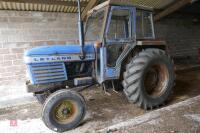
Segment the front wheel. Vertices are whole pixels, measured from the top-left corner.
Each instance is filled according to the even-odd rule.
[[[130,102],[136,103],[141,107],[145,109],[151,109],[157,107],[161,105],[166,101],[170,94],[172,90],[172,88],[174,84],[174,77],[173,62],[170,58],[165,52],[165,51],[158,49],[147,49],[137,54],[133,59],[127,66],[126,71],[124,74],[124,80],[123,82],[124,92]]]
[[[77,127],[85,116],[86,108],[85,101],[83,97],[78,93],[74,91],[64,90],[59,90],[50,95],[45,102],[43,106],[42,117],[45,124],[48,128],[54,131],[58,132],[62,132],[70,130]]]

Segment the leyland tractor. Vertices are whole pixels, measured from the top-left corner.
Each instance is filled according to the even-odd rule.
[[[153,16],[153,9],[147,7],[135,5],[130,2],[119,0],[109,0],[95,7],[88,12],[86,21],[84,26],[83,20],[81,19],[80,0],[77,0],[78,10],[79,45],[75,44],[69,45],[62,45],[56,44],[52,46],[44,46],[31,49],[25,52],[24,59],[27,66],[27,70],[29,78],[27,82],[27,90],[35,95],[39,102],[43,104],[42,118],[46,126],[50,129],[57,132],[63,132],[77,127],[81,122],[83,120],[86,113],[86,106],[84,98],[79,92],[87,88],[92,89],[90,88],[96,84],[100,85],[106,94],[110,94],[108,90],[118,91],[120,87],[130,103],[135,103],[140,107],[146,110],[156,108],[162,106],[170,96],[174,83],[174,65],[172,60],[167,53],[167,46],[165,42],[155,38]]]

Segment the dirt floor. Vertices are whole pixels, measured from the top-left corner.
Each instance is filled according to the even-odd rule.
[[[89,89],[84,91],[83,94],[86,100],[87,104],[87,110],[88,112],[85,119],[82,124],[79,128],[80,129],[85,132],[90,132],[91,130],[95,131],[106,127],[107,126],[115,124],[119,122],[127,120],[134,117],[139,116],[146,113],[152,111],[145,111],[137,107],[138,106],[133,104],[129,104],[122,92],[116,93],[111,91],[111,97],[103,93],[102,89],[96,86],[94,86]],[[165,106],[179,102],[198,95],[200,94],[200,70],[194,70],[190,71],[186,71],[178,72],[176,79],[176,84],[173,90],[174,90],[170,100],[167,102]],[[14,120],[12,119],[23,120],[40,118],[41,110],[42,106],[37,103],[34,103],[21,106],[4,109],[0,109],[0,120]]]

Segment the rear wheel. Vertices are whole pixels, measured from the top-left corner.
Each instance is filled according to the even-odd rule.
[[[151,109],[157,107],[161,105],[166,101],[170,94],[174,83],[174,79],[173,62],[170,58],[165,52],[165,51],[158,49],[146,49],[135,56],[131,62],[127,65],[127,69],[125,73],[124,74],[124,79],[123,83],[124,91],[127,97],[130,102],[136,103],[141,107],[145,109]]]
[[[48,128],[54,131],[58,132],[62,132],[73,129],[74,128],[78,126],[84,117],[85,115],[86,107],[84,98],[81,95],[74,91],[64,90],[60,90],[56,92],[55,92],[47,98],[47,99],[44,104],[43,108],[42,117],[45,124]]]

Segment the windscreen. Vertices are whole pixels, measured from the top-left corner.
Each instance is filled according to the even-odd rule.
[[[86,24],[85,40],[88,41],[96,41],[101,39],[101,32],[103,27],[104,17],[105,12],[103,11],[99,11],[101,12],[96,12],[92,13],[92,14],[88,19],[87,23]]]

